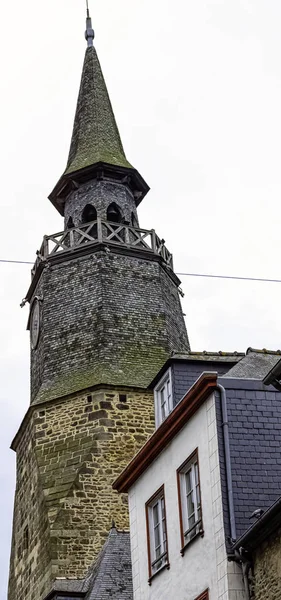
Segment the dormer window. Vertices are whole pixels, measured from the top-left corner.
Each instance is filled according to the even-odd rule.
[[[156,387],[154,391],[155,405],[155,415],[156,427],[159,427],[164,420],[168,417],[173,408],[172,390],[171,369],[169,369],[165,374]]]

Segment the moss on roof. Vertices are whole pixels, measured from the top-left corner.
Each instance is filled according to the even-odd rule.
[[[112,165],[133,169],[132,165],[127,160],[124,151],[116,122],[105,82],[95,48],[90,46],[86,51],[73,131],[68,161],[65,174],[69,174],[98,163],[103,162]]]

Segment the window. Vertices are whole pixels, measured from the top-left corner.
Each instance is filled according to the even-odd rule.
[[[121,223],[122,219],[121,213],[118,206],[113,202],[108,206],[107,213],[107,220],[111,222],[117,223]]]
[[[132,225],[134,228],[138,228],[139,224],[138,226],[138,222],[137,219],[134,213],[132,211],[131,215],[131,219]]]
[[[82,214],[82,223],[85,224],[92,222],[97,220],[97,212],[94,206],[90,204],[87,204],[84,208]]]
[[[166,516],[164,492],[164,485],[156,493],[146,504],[146,515],[147,527],[148,549],[149,573],[149,582],[154,575],[164,567],[169,568],[166,522]]]
[[[97,221],[97,212],[94,206],[90,204],[87,204],[84,208],[82,214],[82,224],[88,225],[86,224]],[[97,237],[97,225],[95,222],[92,227],[89,229],[87,227],[87,234],[95,241]],[[84,237],[83,242],[86,242],[93,241],[89,238],[85,238]]]
[[[196,600],[209,600],[209,592],[207,589],[206,591],[202,593],[199,597],[196,598]]]
[[[23,550],[28,550],[29,548],[29,530],[28,526],[26,526],[23,533]]]
[[[169,369],[155,389],[155,394],[154,392],[155,400],[155,418],[157,428],[165,420],[170,413],[173,407],[172,397],[171,374],[171,370]]]
[[[198,457],[198,451],[197,449],[177,471],[179,506],[180,524],[181,534],[182,554],[187,544],[198,535],[203,535],[201,500]]]

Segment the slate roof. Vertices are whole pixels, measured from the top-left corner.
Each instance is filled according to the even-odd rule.
[[[119,181],[126,181],[133,191],[137,206],[149,190],[149,186],[138,172],[128,161],[125,154],[101,67],[95,48],[93,46],[87,48],[84,61],[80,87],[69,154],[66,169],[51,193],[49,198],[61,215],[64,215],[65,200],[69,193],[77,183],[78,179],[85,182],[92,177],[95,170],[100,168],[108,174],[114,174]]]
[[[89,590],[85,600],[105,600],[109,599],[122,600],[133,600],[132,572],[131,567],[130,537],[129,532],[120,532],[113,528],[110,533],[108,539],[103,548],[94,566],[90,577]]]
[[[248,550],[252,551],[260,547],[260,545],[279,529],[281,525],[281,496],[277,500],[259,519],[255,520],[251,527],[237,540],[233,546],[233,549],[239,550],[240,547],[245,548]]]
[[[204,351],[191,351],[185,354],[179,353],[175,353],[171,356],[171,360],[189,360],[217,362],[237,362],[241,360],[245,356],[244,352],[240,353],[236,351],[232,352],[226,352],[220,351],[216,352]]]
[[[263,383],[266,385],[272,385],[279,391],[281,391],[281,358],[271,369],[265,377],[264,376]]]
[[[228,378],[222,377],[217,380],[224,387],[227,400],[227,415],[231,464],[236,531],[238,537],[242,536],[252,523],[249,516],[257,509],[267,510],[280,496],[281,466],[280,456],[281,436],[281,394],[272,387],[266,387],[261,380],[247,378]],[[226,473],[225,468],[225,449],[223,435],[223,422],[220,393],[216,392],[216,408],[218,441],[220,461],[222,495],[224,510],[224,519],[226,539],[230,536],[229,525],[228,498]]]
[[[96,51],[94,47],[90,47],[86,51],[76,112],[72,137],[68,161],[65,174],[71,173],[100,162],[132,169],[133,168],[126,158],[103,75]]]
[[[268,373],[279,361],[281,357],[281,351],[260,350],[251,348],[249,348],[245,356],[226,373],[222,376],[226,378],[253,379],[262,380]]]
[[[226,371],[237,362],[241,360],[245,355],[245,353],[240,353],[236,351],[232,352],[226,352],[218,351],[220,352],[198,351],[189,351],[191,352],[182,353],[174,352],[165,363],[149,385],[149,389],[153,389],[158,382],[170,366],[177,363],[178,365],[183,364],[188,365],[187,370],[190,370],[189,363],[198,364],[198,367],[196,371],[196,376],[189,378],[184,383],[184,388],[177,399],[177,401],[184,395],[189,388],[204,370],[210,370],[214,369],[216,371],[219,364],[225,365],[225,371]],[[214,367],[208,365],[209,363],[214,364]],[[202,364],[207,362],[207,365]]]
[[[70,594],[80,593],[85,600],[133,600],[133,594],[130,543],[130,535],[128,531],[118,531],[114,526],[110,532],[108,538],[100,552],[98,557],[90,569],[86,578],[82,580],[72,579],[57,579],[53,586],[53,590],[64,593],[69,592]]]

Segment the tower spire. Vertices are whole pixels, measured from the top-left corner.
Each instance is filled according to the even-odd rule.
[[[66,198],[74,181],[77,183],[81,178],[85,181],[95,178],[100,170],[119,180],[126,178],[134,196],[136,205],[138,205],[149,190],[148,186],[136,169],[130,164],[126,157],[110,100],[103,74],[93,42],[95,37],[89,7],[89,0],[86,0],[86,26],[85,37],[87,41],[87,46],[83,68],[80,88],[67,166],[62,176],[49,197],[51,201],[63,216]]]
[[[92,47],[93,46],[93,42],[95,35],[92,25],[92,21],[90,15],[88,0],[86,0],[86,9],[87,13],[86,20],[86,26],[85,37],[87,41],[87,45],[88,47]]]

